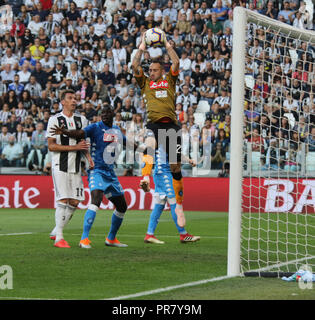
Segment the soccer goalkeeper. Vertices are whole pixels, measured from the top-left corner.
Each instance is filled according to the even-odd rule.
[[[153,60],[149,67],[149,77],[146,77],[140,64],[142,55],[146,49],[146,44],[143,36],[137,52],[134,57],[132,63],[132,68],[146,105],[148,120],[147,127],[147,137],[145,142],[146,148],[146,153],[143,157],[142,179],[140,185],[145,192],[150,190],[149,182],[154,158],[154,151],[160,144],[163,145],[169,157],[170,167],[172,173],[174,190],[176,197],[176,213],[178,217],[178,224],[184,228],[185,222],[183,208],[183,185],[181,169],[181,128],[178,124],[175,109],[176,82],[179,74],[179,59],[173,47],[166,39],[165,34],[163,35],[166,50],[172,61],[170,71],[164,75],[164,65],[162,60]]]

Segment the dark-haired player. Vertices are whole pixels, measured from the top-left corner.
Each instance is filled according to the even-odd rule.
[[[149,191],[149,187],[150,175],[152,170],[154,155],[154,150],[162,143],[168,155],[173,178],[173,183],[176,196],[176,211],[179,226],[185,226],[185,220],[182,203],[183,203],[183,185],[181,169],[181,134],[180,127],[177,122],[175,107],[176,83],[179,73],[179,59],[173,47],[166,39],[164,33],[163,37],[166,50],[171,59],[172,64],[168,73],[164,74],[164,63],[160,60],[153,60],[149,67],[149,77],[145,75],[140,65],[142,55],[146,49],[146,44],[143,36],[138,50],[133,59],[132,64],[133,71],[141,91],[142,96],[146,105],[148,121],[147,126],[147,137],[145,142],[147,153],[143,158],[142,179],[140,185],[145,191]]]
[[[55,136],[50,133],[51,129],[56,126],[62,126],[66,129],[71,130],[81,129],[85,128],[87,124],[87,120],[84,116],[75,113],[77,102],[75,98],[75,92],[72,90],[66,90],[61,93],[61,103],[63,107],[62,111],[51,117],[48,122],[47,131],[48,147],[52,155],[52,176],[54,185],[55,197],[57,204],[55,214],[55,227],[52,231],[50,236],[55,242],[54,246],[61,248],[70,248],[69,244],[64,240],[63,233],[64,228],[70,220],[80,201],[84,200],[83,184],[81,174],[81,158],[83,153],[88,154],[89,145],[83,140],[66,136]],[[87,156],[91,167],[94,166],[90,156]]]

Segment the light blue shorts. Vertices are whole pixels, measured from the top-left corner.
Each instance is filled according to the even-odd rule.
[[[122,187],[114,171],[108,172],[102,171],[104,170],[94,169],[89,172],[88,176],[89,188],[91,192],[94,190],[102,190],[107,199],[113,197],[124,195],[124,192]]]

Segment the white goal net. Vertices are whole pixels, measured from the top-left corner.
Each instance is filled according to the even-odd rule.
[[[298,29],[242,8],[235,9],[233,53],[231,157],[229,231],[228,274],[259,274],[268,273],[277,275],[296,272],[302,265],[307,265],[315,271],[315,35],[314,31]]]

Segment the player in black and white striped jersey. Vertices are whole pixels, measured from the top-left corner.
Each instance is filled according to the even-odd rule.
[[[84,140],[79,141],[62,135],[58,136],[53,136],[50,132],[53,127],[57,126],[75,130],[82,129],[87,126],[88,122],[84,116],[74,113],[77,105],[74,90],[66,90],[61,93],[61,103],[63,107],[62,112],[58,113],[49,119],[47,130],[48,147],[52,154],[52,175],[55,193],[55,197],[57,204],[55,215],[56,226],[51,233],[51,239],[55,240],[55,247],[70,247],[67,242],[63,239],[63,230],[65,226],[69,221],[80,201],[84,201],[84,189],[81,174],[81,161],[82,155],[85,155],[89,162],[90,167],[94,166],[93,161],[88,152],[89,148],[89,144]]]

